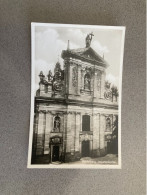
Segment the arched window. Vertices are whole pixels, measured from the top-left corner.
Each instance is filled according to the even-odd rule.
[[[57,115],[54,119],[54,131],[56,132],[60,132],[60,125],[61,121],[59,116]]]
[[[83,115],[82,118],[82,131],[90,131],[90,116],[88,115]]]
[[[86,73],[84,77],[84,89],[89,90],[90,90],[90,87],[91,81],[89,73]]]
[[[108,118],[106,118],[106,131],[111,131],[111,120],[108,116]]]

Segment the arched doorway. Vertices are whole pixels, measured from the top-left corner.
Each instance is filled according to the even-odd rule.
[[[89,157],[90,155],[90,141],[89,140],[87,141],[82,141],[82,157]]]

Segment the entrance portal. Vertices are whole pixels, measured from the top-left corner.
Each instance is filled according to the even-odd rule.
[[[59,146],[53,146],[52,160],[54,162],[55,161],[59,161]]]
[[[90,155],[90,142],[88,141],[83,141],[82,144],[82,157],[89,157]]]

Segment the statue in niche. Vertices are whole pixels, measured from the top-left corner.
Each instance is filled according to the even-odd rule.
[[[111,129],[111,121],[109,117],[107,118],[106,119],[106,131],[110,131]]]
[[[89,90],[90,90],[90,75],[88,74],[86,74],[84,78],[84,89]]]
[[[59,132],[60,130],[60,117],[58,116],[56,116],[54,120],[54,128],[55,132]]]

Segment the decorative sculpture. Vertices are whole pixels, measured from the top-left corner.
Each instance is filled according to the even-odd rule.
[[[91,33],[87,35],[86,38],[86,47],[90,47],[92,39],[92,36],[94,36],[93,33]]]
[[[84,81],[84,89],[89,90],[90,90],[90,76],[87,72],[87,74],[85,74]]]
[[[48,75],[48,80],[50,83],[53,79],[52,73],[50,69]]]

